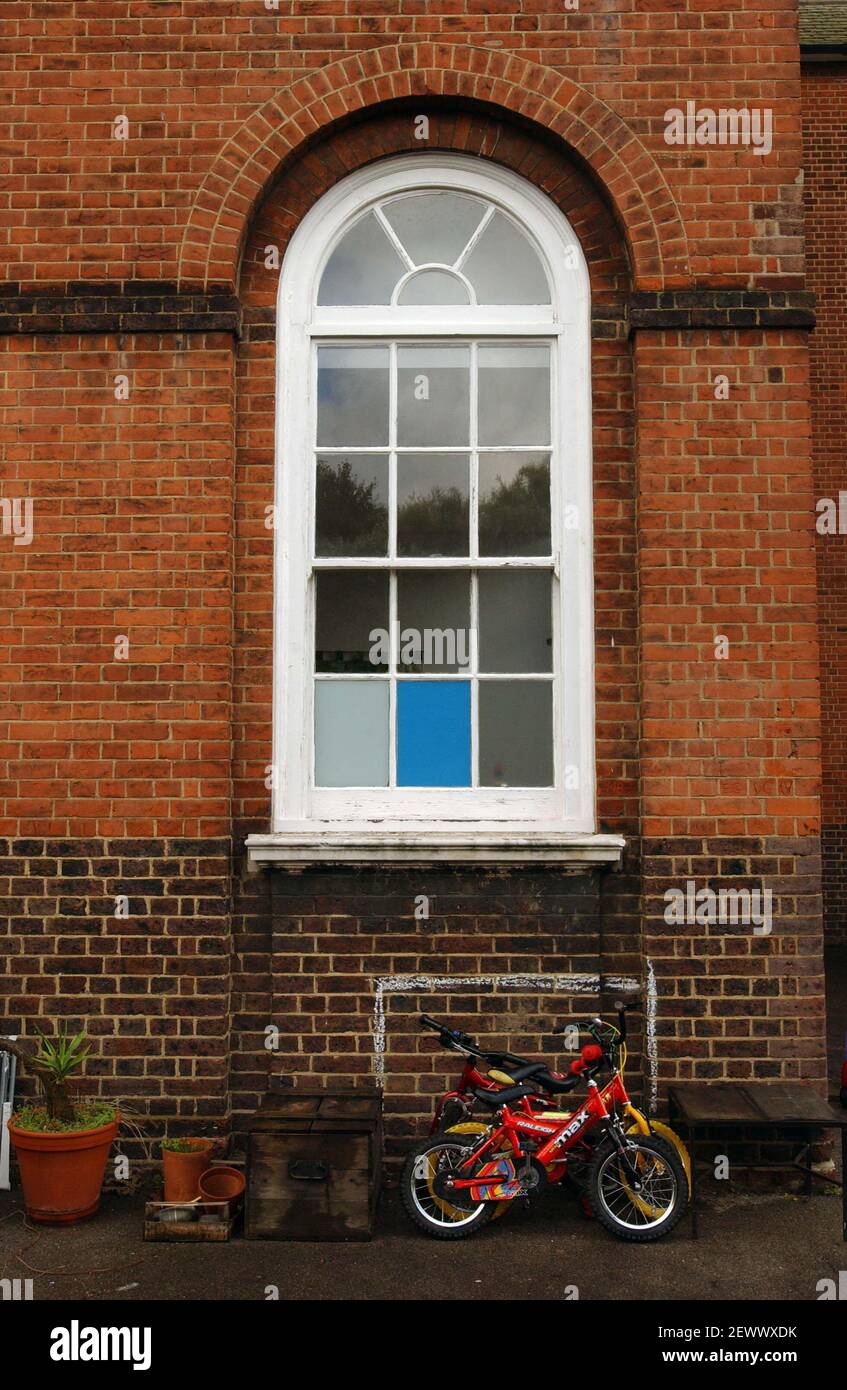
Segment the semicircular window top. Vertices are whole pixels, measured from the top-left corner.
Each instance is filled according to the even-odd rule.
[[[548,305],[552,302],[549,281],[539,253],[524,230],[504,211],[484,198],[448,190],[406,192],[373,205],[348,227],[332,250],[321,277],[317,301],[319,306],[384,305]]]

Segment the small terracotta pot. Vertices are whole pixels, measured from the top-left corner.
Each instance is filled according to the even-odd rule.
[[[8,1130],[17,1156],[27,1214],[33,1221],[47,1223],[72,1223],[92,1214],[98,1209],[106,1163],[111,1145],[117,1135],[120,1118],[118,1114],[113,1121],[103,1126],[66,1133],[33,1132],[20,1128],[9,1119]]]
[[[209,1201],[222,1201],[231,1200],[241,1195],[245,1189],[246,1181],[244,1174],[236,1168],[222,1165],[206,1169],[202,1174],[199,1184],[201,1197]]]
[[[191,1144],[191,1149],[185,1152],[163,1149],[164,1195],[165,1202],[192,1202],[199,1197],[199,1178],[209,1166],[210,1157],[216,1141],[208,1139],[193,1139],[185,1141]]]

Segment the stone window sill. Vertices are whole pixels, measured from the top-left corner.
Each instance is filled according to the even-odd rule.
[[[470,829],[433,832],[422,830],[384,830],[342,831],[314,827],[248,836],[246,843],[250,871],[271,867],[296,868],[314,865],[429,865],[437,863],[504,867],[537,864],[556,864],[578,868],[620,863],[626,843],[622,836],[613,834],[540,830],[534,831],[506,829],[481,832]]]

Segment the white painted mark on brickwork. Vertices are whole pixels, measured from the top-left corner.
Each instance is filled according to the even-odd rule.
[[[374,1018],[375,1081],[380,1091],[384,1090],[385,1070],[385,995],[389,993],[403,993],[447,991],[453,989],[495,987],[510,990],[535,990],[539,992],[579,995],[598,994],[601,987],[601,975],[594,973],[584,974],[518,974],[475,976],[396,975],[374,978],[375,995]],[[625,995],[638,992],[640,982],[633,977],[617,976],[602,976],[603,991]]]
[[[652,961],[647,957],[646,999],[645,1016],[645,1049],[648,1065],[649,1101],[649,1114],[656,1114],[658,1102],[658,1067],[656,1033],[657,1001],[657,986]]]

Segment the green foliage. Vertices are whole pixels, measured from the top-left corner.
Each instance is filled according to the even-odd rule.
[[[178,1153],[188,1153],[193,1152],[202,1147],[205,1141],[199,1141],[195,1139],[187,1139],[176,1138],[172,1139],[163,1139],[161,1142],[161,1150]]]
[[[55,1041],[39,1032],[39,1048],[35,1059],[38,1065],[57,1087],[63,1087],[69,1076],[82,1067],[90,1053],[91,1049],[86,1040],[84,1030],[72,1035],[64,1026]]]
[[[364,483],[356,478],[349,459],[333,459],[332,462],[317,460],[316,490],[320,553],[340,556],[377,555],[386,553],[388,516],[387,506],[375,497],[377,482]]]
[[[402,553],[423,556],[449,554],[464,555],[468,554],[468,531],[469,501],[457,488],[444,489],[436,487],[423,496],[413,495],[398,508],[398,537]]]
[[[98,1127],[113,1122],[117,1113],[115,1107],[103,1102],[86,1102],[73,1107],[73,1120],[64,1120],[51,1116],[46,1107],[30,1104],[23,1106],[13,1117],[13,1124],[26,1131],[40,1133],[70,1133]]]
[[[496,489],[485,499],[481,500],[479,509],[480,553],[487,555],[534,554],[543,553],[549,549],[550,521],[550,483],[548,466],[544,464],[526,464],[521,467],[512,481],[506,484],[499,477]]]

